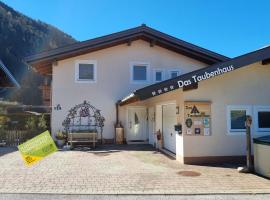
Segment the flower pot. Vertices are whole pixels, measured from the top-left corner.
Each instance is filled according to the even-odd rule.
[[[157,134],[157,139],[158,141],[161,140],[161,134]]]
[[[61,148],[65,145],[66,141],[65,139],[61,140],[62,139],[57,139],[57,145],[60,149]]]

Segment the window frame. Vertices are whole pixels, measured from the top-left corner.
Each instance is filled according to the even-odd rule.
[[[97,81],[97,61],[95,60],[76,60],[75,63],[75,83],[96,83]],[[94,78],[92,79],[80,79],[79,76],[79,65],[81,64],[93,64],[94,76]]]
[[[252,117],[252,106],[250,105],[227,105],[227,114],[226,118],[227,122],[227,134],[230,135],[238,135],[245,134],[246,129],[232,129],[231,126],[231,111],[234,110],[244,110],[246,111],[246,115],[251,115]]]
[[[270,104],[269,106],[265,105],[258,105],[254,106],[254,111],[253,116],[254,116],[253,118],[255,119],[253,119],[256,132],[261,133],[266,132],[270,132],[270,128],[259,128],[259,122],[258,115],[259,111],[267,111],[267,112],[269,111],[270,113]]]
[[[153,71],[153,82],[156,83],[160,82],[165,80],[165,70],[160,68],[154,68]],[[156,72],[161,72],[162,73],[161,76],[161,81],[156,80]]]
[[[171,73],[176,71],[178,73],[177,77],[178,76],[181,74],[181,70],[178,68],[171,68],[173,69],[168,69],[167,72],[167,77],[168,79],[172,79],[171,74]]]
[[[130,62],[130,83],[133,84],[142,84],[149,83],[150,81],[150,63],[148,62]],[[134,66],[146,66],[146,80],[134,80],[133,77],[134,73],[133,75],[133,70]]]

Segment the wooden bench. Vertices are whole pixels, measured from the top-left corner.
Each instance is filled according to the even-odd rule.
[[[72,149],[75,142],[76,143],[89,143],[93,145],[93,148],[95,148],[97,141],[98,143],[97,138],[97,133],[95,132],[83,132],[85,133],[77,132],[70,132],[72,133],[68,133],[68,143],[70,143]]]

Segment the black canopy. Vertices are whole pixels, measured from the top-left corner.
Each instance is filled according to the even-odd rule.
[[[120,101],[120,105],[131,103],[138,100],[144,100],[156,96],[178,89],[182,87],[186,87],[197,86],[198,82],[212,78],[216,76],[224,74],[257,62],[262,61],[262,64],[266,64],[270,63],[270,46],[264,48],[236,57],[227,61],[214,64],[208,67],[193,71],[168,80],[167,80],[151,85],[145,87],[137,90]]]

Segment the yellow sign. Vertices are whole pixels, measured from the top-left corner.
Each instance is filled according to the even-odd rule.
[[[46,131],[42,133],[24,143],[18,146],[18,148],[20,152],[22,155],[24,161],[26,165],[31,165],[42,159],[48,155],[58,150],[51,136],[50,135],[49,131]]]

